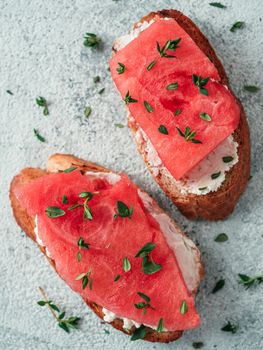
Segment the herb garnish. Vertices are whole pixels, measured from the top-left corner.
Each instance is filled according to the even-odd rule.
[[[90,208],[87,204],[87,202],[91,200],[93,197],[93,195],[99,193],[97,192],[82,192],[79,194],[79,198],[85,198],[85,199],[84,203],[80,204],[78,203],[74,204],[68,208],[68,210],[72,210],[77,208],[81,206],[83,206],[84,212],[84,219],[92,220],[92,213]]]
[[[203,87],[206,85],[210,78],[209,77],[202,79],[202,77],[200,76],[198,76],[194,74],[192,76],[192,80],[195,85],[199,88],[199,92],[202,94],[206,95],[206,96],[208,95],[208,91]]]
[[[119,67],[115,70],[119,73],[117,74],[123,74],[126,68],[125,65],[119,62],[118,63]]]
[[[152,113],[154,111],[151,105],[146,101],[144,101],[144,105],[146,109],[149,113]]]
[[[238,21],[234,23],[230,29],[231,32],[234,32],[238,29],[243,29],[245,25],[245,22],[239,21]]]
[[[181,113],[181,109],[179,108],[177,109],[176,110],[174,113],[175,116],[177,116]]]
[[[127,91],[127,92],[124,99],[125,104],[134,103],[139,101],[135,99],[134,99],[130,96],[129,91]]]
[[[50,206],[45,209],[45,211],[46,215],[51,218],[55,218],[60,217],[64,215],[65,215],[65,211],[58,207],[54,206]]]
[[[238,275],[240,279],[239,283],[245,286],[247,289],[256,284],[256,283],[259,284],[263,282],[263,275],[255,276],[252,277],[244,274],[238,274]]]
[[[223,279],[221,279],[217,281],[212,291],[213,295],[214,294],[218,291],[223,288],[225,284],[225,280]]]
[[[202,120],[209,121],[210,122],[212,120],[210,115],[204,112],[200,113],[199,115]]]
[[[256,86],[250,85],[245,85],[244,88],[246,91],[254,93],[258,92],[260,89],[261,88]]]
[[[236,333],[238,329],[238,324],[231,323],[229,320],[226,325],[221,328],[222,331]]]
[[[46,142],[46,139],[39,133],[37,129],[33,129],[34,133],[34,134],[39,141],[42,142]]]
[[[101,79],[100,76],[95,76],[93,79],[94,84],[95,83],[99,83]]]
[[[148,296],[141,292],[137,292],[137,293],[141,298],[145,300],[146,301],[139,302],[133,305],[138,309],[143,309],[143,314],[145,315],[148,308],[150,308],[154,310],[154,309],[150,304],[150,300],[152,300]]]
[[[201,191],[202,191],[207,189],[207,185],[206,187],[201,187],[197,189]]]
[[[68,199],[66,195],[64,194],[62,198],[62,204],[68,204]]]
[[[97,36],[96,34],[90,33],[85,33],[84,38],[84,40],[83,45],[87,47],[95,47],[99,44],[100,40]]]
[[[120,128],[124,128],[124,125],[120,123],[115,123],[115,125],[114,123],[115,127]]]
[[[12,91],[10,90],[6,90],[6,91],[9,95],[13,95]]]
[[[128,206],[126,204],[121,201],[117,201],[117,207],[118,213],[115,213],[114,215],[114,219],[116,219],[118,217],[128,217],[130,220],[133,212],[133,207],[132,205],[129,209]]]
[[[143,325],[142,325],[138,328],[136,328],[130,339],[131,341],[135,341],[140,339],[144,339],[146,335],[146,327]]]
[[[114,282],[118,281],[119,280],[121,276],[119,274],[117,275],[116,275],[115,279],[114,277]]]
[[[155,59],[154,61],[153,61],[147,66],[147,70],[150,71],[156,63]]]
[[[223,9],[223,8],[227,8],[228,7],[224,5],[219,2],[213,2],[208,4],[211,6],[212,6]]]
[[[150,255],[150,254],[155,247],[156,247],[155,243],[151,242],[148,242],[141,248],[135,256],[136,258],[139,257],[143,258],[142,263],[142,271],[146,274],[150,275],[155,273],[162,269],[162,266],[159,264],[155,263]]]
[[[164,332],[163,331],[164,327],[164,323],[163,318],[160,318],[159,323],[158,321],[157,329],[156,329],[158,333]]]
[[[178,44],[181,40],[181,38],[177,38],[179,39],[172,40],[168,40],[162,48],[161,49],[157,40],[156,44],[157,50],[159,53],[161,57],[170,58],[175,58],[177,57],[173,55],[169,55],[165,52],[168,50],[170,50],[174,51],[178,48],[179,48]]]
[[[84,290],[87,286],[89,283],[89,289],[92,290],[92,278],[90,277],[92,270],[90,269],[89,271],[85,273],[86,272],[79,274],[81,275],[77,276],[75,280],[80,281],[78,280],[82,280],[82,289]]]
[[[158,129],[159,132],[163,134],[168,135],[168,131],[166,127],[164,125],[160,125]]]
[[[180,313],[183,315],[187,313],[188,311],[188,306],[186,300],[183,300],[180,307]]]
[[[231,156],[226,156],[222,158],[222,159],[224,163],[228,163],[232,161],[233,161],[234,158]]]
[[[47,102],[45,98],[40,96],[37,99],[36,97],[36,102],[38,106],[43,107],[44,107],[43,112],[43,113],[45,116],[49,115],[49,112]]]
[[[97,92],[100,94],[102,94],[105,90],[105,88],[103,88]]]
[[[220,171],[216,173],[213,173],[211,176],[212,179],[216,179],[217,178],[221,175],[221,171]]]
[[[59,172],[69,173],[77,169],[77,167],[71,167],[69,168],[61,171]]]
[[[91,107],[90,106],[86,106],[84,109],[84,114],[87,119],[90,115],[92,111]]]
[[[78,261],[80,262],[82,257],[80,250],[82,249],[86,249],[88,250],[90,245],[84,241],[85,240],[81,237],[80,237],[77,243],[77,245],[79,249],[79,250],[77,254]]]
[[[227,234],[223,233],[221,233],[214,239],[215,241],[216,242],[221,243],[227,241],[228,239],[228,238]]]
[[[169,90],[176,90],[178,88],[178,84],[179,83],[175,82],[173,83],[172,83],[166,86],[166,89]]]
[[[130,271],[131,267],[131,264],[128,258],[126,257],[124,257],[122,262],[122,266],[125,273],[126,272]]]
[[[201,349],[203,347],[204,343],[202,342],[193,342],[192,345],[194,349]]]
[[[47,306],[58,323],[58,326],[68,333],[70,332],[70,329],[76,329],[81,318],[72,316],[67,319],[64,319],[65,315],[65,312],[61,312],[59,308],[51,301],[53,300],[48,300],[46,295],[44,291],[40,286],[39,290],[42,295],[44,299],[37,302],[38,305],[42,307]]]
[[[184,137],[187,142],[190,141],[193,143],[196,143],[201,144],[202,142],[200,140],[194,139],[195,134],[196,136],[196,131],[191,131],[189,127],[187,127],[185,128],[185,132],[183,133],[177,126],[176,128],[180,136]]]

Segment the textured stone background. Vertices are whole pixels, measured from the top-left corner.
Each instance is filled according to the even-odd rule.
[[[203,341],[206,349],[229,350],[233,349],[258,350],[263,348],[262,322],[263,310],[263,285],[246,291],[237,281],[237,273],[263,274],[262,250],[263,246],[262,174],[263,168],[262,135],[262,92],[251,94],[243,90],[243,84],[254,84],[262,86],[262,27],[263,1],[238,1],[222,0],[229,8],[222,10],[208,6],[209,1],[172,1],[108,0],[44,1],[0,0],[0,100],[1,106],[0,131],[1,182],[0,193],[1,215],[0,276],[0,349],[127,349],[191,349],[193,341]],[[197,299],[197,307],[203,320],[201,329],[187,332],[179,342],[166,345],[154,345],[141,342],[131,343],[127,337],[100,322],[85,306],[80,298],[61,281],[35,246],[16,225],[12,217],[8,201],[8,187],[13,175],[26,166],[44,166],[47,156],[54,152],[69,152],[119,170],[124,170],[140,185],[155,197],[159,202],[186,230],[195,241],[199,242],[206,268],[206,276]],[[125,109],[111,81],[107,62],[111,53],[111,43],[116,36],[126,32],[137,19],[151,11],[164,8],[176,8],[183,11],[195,21],[210,40],[223,62],[235,93],[243,102],[251,128],[252,144],[252,179],[234,214],[227,221],[218,223],[200,222],[190,222],[181,216],[176,209],[153,182],[136,150],[128,128],[118,129],[113,123],[126,123]],[[49,312],[35,304],[40,297],[36,287],[43,286],[50,297],[70,314],[83,316],[82,328],[68,335],[58,328]],[[86,31],[98,33],[103,41],[103,49],[93,51],[84,47],[82,36]],[[50,115],[45,118],[35,103],[36,95],[43,95],[50,103]],[[229,318],[241,325],[235,336],[219,330]],[[216,294],[211,294],[215,281],[222,277],[226,279],[225,288]],[[246,28],[235,33],[229,31],[230,26],[237,20],[246,21]],[[229,236],[229,241],[221,244],[214,242],[215,235],[225,231]],[[41,143],[33,136],[33,128],[37,128],[47,139],[47,143]],[[88,121],[83,114],[84,105],[91,105],[93,110]],[[99,74],[103,80],[96,87],[92,78]],[[103,95],[97,93],[102,87],[106,87]],[[13,96],[6,94],[7,88],[13,92]]]

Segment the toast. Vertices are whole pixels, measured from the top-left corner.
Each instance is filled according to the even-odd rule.
[[[54,154],[49,159],[47,165],[47,170],[42,170],[38,168],[26,168],[13,178],[10,187],[10,199],[13,213],[17,223],[28,236],[37,243],[34,229],[35,225],[34,217],[30,217],[24,209],[20,205],[14,193],[14,189],[18,186],[28,184],[33,180],[49,173],[67,169],[73,166],[76,167],[84,173],[87,171],[98,172],[110,172],[110,170],[93,163],[77,158],[71,155]],[[168,331],[159,333],[148,327],[146,329],[146,335],[144,339],[151,342],[158,342],[167,343],[176,340],[182,336],[183,331]],[[195,259],[198,266],[198,280],[199,284],[204,274],[204,269],[200,258],[200,254],[196,246],[192,253],[195,254]],[[99,318],[103,319],[104,314],[101,306],[98,305],[90,300],[84,299],[85,302]],[[135,327],[131,328],[131,330],[125,330],[123,327],[123,321],[117,318],[112,322],[110,322],[113,327],[129,335],[130,335],[135,331]],[[45,247],[38,244],[39,248],[46,256],[52,266],[56,271],[56,265],[55,261],[48,257]],[[197,287],[191,291],[194,296],[197,291]]]
[[[183,194],[170,176],[168,176],[163,166],[153,167],[150,161],[149,153],[147,147],[147,136],[143,139],[137,136],[140,131],[140,127],[129,113],[128,118],[128,124],[134,137],[137,147],[154,179],[175,204],[182,213],[189,219],[195,219],[202,218],[208,220],[220,220],[224,219],[232,213],[239,198],[246,188],[250,173],[250,147],[249,130],[248,125],[243,107],[240,101],[236,99],[240,108],[241,114],[239,124],[233,135],[233,139],[238,145],[238,161],[226,174],[225,179],[221,185],[216,191],[201,195],[190,193]],[[220,82],[228,87],[234,97],[233,92],[229,86],[228,78],[222,64],[207,39],[196,25],[190,19],[180,12],[176,10],[164,10],[156,12],[152,12],[141,19],[138,23],[134,25],[134,29],[145,22],[149,22],[157,17],[174,19],[185,31],[202,51],[217,68],[220,78]],[[113,47],[113,53],[118,49],[118,38]]]

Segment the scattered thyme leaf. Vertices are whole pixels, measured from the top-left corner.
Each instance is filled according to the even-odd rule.
[[[68,204],[68,199],[66,195],[64,194],[62,198],[62,204]]]
[[[210,115],[204,112],[200,113],[199,115],[202,120],[209,121],[209,123],[212,119]]]
[[[188,311],[188,306],[186,300],[183,300],[180,307],[180,313],[183,315],[187,313]]]
[[[33,128],[34,134],[39,141],[42,142],[46,142],[46,139],[40,134],[38,130],[34,128],[34,130]]]
[[[214,294],[224,287],[225,283],[225,280],[223,279],[221,279],[217,281],[212,291],[213,295]]]
[[[114,123],[115,127],[120,128],[124,128],[124,125],[120,123],[115,123],[115,125]]]
[[[134,103],[139,101],[135,99],[133,99],[129,93],[129,91],[127,91],[127,92],[124,99],[125,104]]]
[[[94,84],[95,83],[99,83],[101,79],[100,76],[95,76],[93,79]]]
[[[92,33],[85,33],[84,38],[83,46],[84,45],[86,47],[97,47],[99,45],[100,41],[99,37],[96,34]]]
[[[232,162],[234,158],[231,156],[224,156],[222,159],[224,163],[227,163]]]
[[[156,329],[158,333],[164,332],[163,331],[164,327],[164,323],[163,318],[160,318],[159,323],[158,321],[157,329]]]
[[[92,111],[91,107],[90,106],[86,106],[84,109],[84,114],[87,119],[90,115]]]
[[[243,29],[245,25],[245,22],[241,21],[238,21],[234,23],[230,29],[231,32],[234,32],[238,29]]]
[[[105,90],[105,88],[103,88],[97,92],[100,94],[102,94]]]
[[[175,116],[177,116],[181,113],[181,109],[179,108],[177,109],[176,110],[174,113]]]
[[[211,6],[216,7],[222,9],[226,8],[228,7],[224,5],[219,2],[213,2],[208,4]]]
[[[36,97],[36,102],[38,106],[43,107],[43,113],[45,116],[49,115],[48,105],[46,99],[44,97],[40,96],[37,99]]]
[[[153,61],[147,66],[147,70],[149,71],[153,68],[156,63],[155,59],[154,61]]]
[[[166,87],[167,90],[174,90],[178,89],[178,83],[176,82],[172,83],[171,83],[168,85]]]
[[[158,129],[159,132],[163,134],[168,135],[168,131],[166,127],[164,125],[160,125]]]
[[[193,348],[196,349],[201,349],[204,345],[204,343],[202,342],[193,342],[192,345]]]
[[[121,276],[119,274],[117,275],[116,275],[115,279],[114,277],[114,282],[118,281],[119,280]]]
[[[126,217],[130,219],[132,219],[131,218],[133,211],[133,207],[128,208],[128,207],[125,203],[121,201],[117,201],[117,211],[118,211],[115,215],[114,213],[114,218],[120,217],[124,218]]]
[[[51,218],[55,218],[60,217],[65,215],[65,211],[58,207],[54,206],[50,206],[45,209],[45,211],[46,215]]]
[[[228,240],[228,237],[226,233],[221,233],[213,240],[216,242],[220,243],[224,242]]]
[[[122,266],[125,273],[126,272],[130,271],[131,267],[131,264],[128,258],[126,257],[124,257],[122,262]]]
[[[245,85],[244,88],[246,91],[254,93],[258,92],[260,89],[261,88],[256,86],[250,85]]]
[[[6,91],[9,95],[13,95],[12,91],[10,90],[6,90]]]
[[[116,67],[116,71],[119,73],[117,74],[123,74],[124,73],[126,69],[125,65],[119,62],[118,63],[119,67],[117,69]]]
[[[146,109],[149,113],[152,113],[154,111],[152,106],[146,101],[144,101],[144,105]]]
[[[232,332],[233,334],[237,332],[238,328],[238,324],[231,323],[229,320],[226,325],[225,323],[225,326],[222,327],[221,330],[227,332]]]

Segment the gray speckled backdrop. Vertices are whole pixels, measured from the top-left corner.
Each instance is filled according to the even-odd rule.
[[[221,10],[208,5],[209,1],[172,1],[108,0],[44,1],[0,0],[0,100],[1,106],[0,131],[1,182],[0,193],[1,212],[0,279],[0,349],[125,349],[192,349],[192,341],[203,341],[205,349],[242,349],[258,350],[263,348],[262,322],[263,310],[263,285],[246,291],[237,281],[237,273],[263,274],[262,250],[263,246],[262,173],[263,169],[262,134],[262,92],[251,94],[243,90],[243,84],[254,84],[262,86],[262,26],[263,4],[261,0],[223,1],[227,6],[227,10]],[[206,269],[206,276],[197,299],[197,307],[201,314],[202,324],[200,329],[186,332],[180,341],[168,345],[139,342],[131,343],[129,338],[106,325],[101,325],[99,320],[85,306],[81,299],[68,288],[58,277],[30,239],[26,238],[13,220],[8,200],[8,187],[13,175],[26,166],[44,166],[48,155],[54,152],[69,152],[119,170],[124,170],[140,185],[155,197],[159,202],[186,230],[193,239],[199,243]],[[163,8],[177,8],[193,19],[209,39],[223,62],[234,91],[243,102],[251,128],[252,148],[252,180],[233,214],[227,221],[215,223],[205,222],[190,222],[180,215],[176,209],[153,182],[137,152],[128,128],[118,129],[113,123],[126,123],[125,109],[113,85],[107,68],[113,39],[128,30],[134,21],[151,11]],[[82,328],[68,335],[58,328],[49,312],[35,304],[39,297],[37,288],[40,284],[45,288],[49,296],[69,313],[83,316]],[[98,33],[103,41],[103,48],[94,51],[84,47],[82,36],[86,31]],[[36,95],[43,95],[50,103],[50,115],[45,118],[35,103]],[[240,327],[236,335],[219,330],[228,318],[239,323]],[[228,30],[235,20],[246,21],[246,27],[233,34]],[[226,279],[226,286],[216,294],[211,294],[215,281],[222,277]],[[214,242],[215,235],[225,231],[229,236],[229,241],[221,244]],[[47,139],[47,143],[41,143],[33,136],[33,128],[37,128]],[[85,105],[92,105],[92,114],[88,120],[82,115]],[[92,78],[97,75],[101,76],[101,83],[95,85]],[[101,96],[97,93],[103,86],[106,90]],[[13,92],[13,96],[6,93],[7,88]]]

